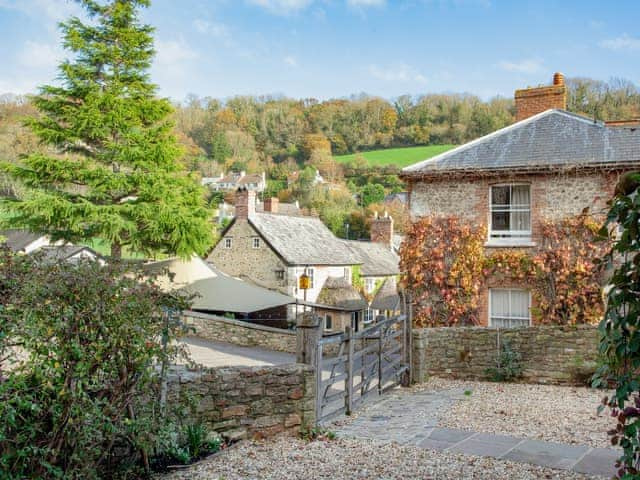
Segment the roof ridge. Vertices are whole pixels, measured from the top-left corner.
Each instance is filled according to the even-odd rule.
[[[457,153],[463,152],[475,146],[505,133],[533,122],[550,115],[558,114],[596,126],[604,127],[603,123],[594,122],[588,118],[565,110],[557,109],[549,109],[512,124],[497,130],[447,151],[435,156],[406,167],[402,169],[402,172],[413,172],[418,171],[423,167],[429,164],[434,163]]]

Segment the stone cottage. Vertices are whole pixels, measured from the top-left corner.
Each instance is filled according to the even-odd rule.
[[[236,216],[223,232],[220,240],[206,259],[221,270],[233,276],[250,281],[262,287],[280,291],[297,299],[301,302],[315,303],[328,277],[344,278],[351,284],[353,267],[361,263],[344,242],[339,239],[316,217],[292,216],[280,214],[268,209],[261,213],[256,212],[255,191],[242,188],[236,191]],[[310,278],[310,287],[306,292],[298,288],[300,278],[305,272]],[[292,318],[295,314],[295,306],[288,312]]]
[[[351,318],[353,328],[357,329],[364,323],[371,322],[379,312],[369,308],[370,302],[386,280],[394,289],[398,268],[398,256],[393,250],[393,221],[389,216],[373,220],[372,229],[374,242],[358,242],[338,239],[317,217],[287,215],[279,211],[277,199],[266,199],[262,213],[256,210],[255,191],[240,188],[236,193],[236,216],[222,234],[219,242],[206,259],[222,271],[265,288],[276,290],[296,298],[300,305],[289,307],[288,318],[293,318],[304,302],[326,317],[326,329],[334,331],[345,324],[344,318]],[[310,288],[305,291],[298,288],[300,277],[305,273],[310,279]],[[326,299],[342,299],[348,293],[349,303],[330,302]],[[339,295],[334,292],[342,285],[350,291]],[[365,299],[360,290],[368,292],[370,298]]]
[[[487,226],[486,249],[525,249],[533,252],[540,245],[542,220],[557,221],[581,214],[585,208],[597,215],[606,212],[606,203],[611,197],[618,178],[625,173],[640,167],[640,128],[626,122],[605,123],[571,113],[566,111],[566,88],[562,74],[555,74],[552,85],[515,91],[516,123],[439,155],[403,169],[402,176],[408,186],[410,215],[413,221],[423,216],[457,216],[475,223]],[[487,326],[521,326],[531,324],[531,296],[527,286],[516,282],[502,283],[498,280],[482,286],[480,314],[480,323]]]

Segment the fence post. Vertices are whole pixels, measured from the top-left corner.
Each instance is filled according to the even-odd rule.
[[[314,363],[314,369],[316,377],[316,424],[317,426],[322,417],[322,408],[325,395],[323,389],[322,368],[322,364],[323,348],[322,344],[316,344]]]
[[[377,354],[378,358],[378,394],[382,396],[382,381],[383,371],[382,356],[383,336],[383,332],[381,327],[378,334],[378,350]]]
[[[321,318],[312,314],[307,314],[299,317],[296,327],[296,362],[305,364],[315,366],[318,346],[318,342],[322,336],[322,325]]]
[[[352,411],[353,401],[353,383],[354,379],[353,376],[354,358],[353,360],[354,352],[354,343],[352,337],[352,329],[350,325],[345,328],[345,337],[347,357],[346,362],[346,376],[345,383],[346,391],[345,402],[346,414],[350,415]]]

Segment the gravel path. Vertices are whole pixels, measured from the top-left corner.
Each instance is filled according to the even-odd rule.
[[[279,438],[266,442],[244,442],[187,470],[180,471],[157,478],[164,480],[258,480],[328,479],[335,480],[368,479],[403,480],[411,479],[430,480],[527,480],[549,479],[562,480],[583,480],[601,478],[530,465],[481,457],[465,456],[391,444],[382,444],[365,440],[344,440],[306,442],[290,438]]]
[[[612,448],[606,432],[614,427],[614,422],[605,409],[601,415],[597,415],[597,408],[603,397],[609,393],[605,391],[574,387],[459,381],[434,378],[415,389],[419,391],[461,390],[471,391],[470,395],[465,395],[440,416],[438,426],[489,433],[503,434],[571,444],[583,444],[598,448]]]

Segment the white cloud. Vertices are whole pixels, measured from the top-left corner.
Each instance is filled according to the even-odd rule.
[[[624,34],[616,38],[601,41],[599,44],[602,48],[604,48],[616,51],[635,51],[640,50],[640,38],[633,37],[625,33]]]
[[[369,72],[372,77],[388,82],[401,83],[413,82],[423,84],[427,82],[426,77],[407,64],[401,64],[389,67],[382,67],[374,64],[369,66]]]
[[[189,46],[183,39],[173,40],[168,40],[156,39],[155,43],[156,53],[156,63],[159,65],[170,67],[183,62],[195,59],[199,57],[198,53]]]
[[[40,18],[44,17],[57,22],[62,20],[72,15],[78,15],[82,12],[77,2],[66,0],[0,0],[0,9],[6,9],[19,11],[27,15]]]
[[[288,55],[283,58],[283,62],[287,65],[291,67],[297,67],[298,65],[298,63],[295,57]]]
[[[28,68],[49,68],[54,67],[60,63],[64,55],[63,52],[59,46],[50,44],[34,42],[35,41],[27,40],[18,55],[18,59],[20,66]]]
[[[383,6],[386,4],[386,0],[347,0],[347,4],[351,7],[374,7]]]
[[[207,34],[219,38],[226,38],[230,37],[230,33],[228,27],[222,23],[216,22],[210,22],[205,20],[199,19],[193,20],[193,25],[196,30],[197,31],[202,34]]]
[[[523,73],[530,74],[539,72],[543,70],[543,65],[541,60],[537,59],[523,59],[523,60],[514,62],[510,61],[502,61],[498,63],[498,67],[504,70],[512,72]]]
[[[295,13],[307,7],[313,3],[313,0],[246,0],[248,3],[262,7],[275,14],[282,15],[287,15]]]

